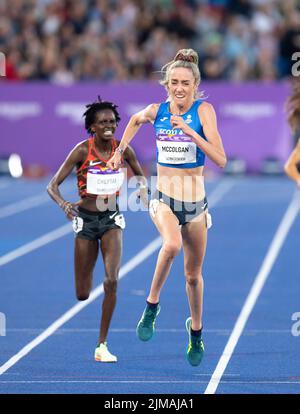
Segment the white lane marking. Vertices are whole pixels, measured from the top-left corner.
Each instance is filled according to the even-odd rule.
[[[241,311],[219,361],[207,387],[204,393],[207,394],[214,394],[217,388],[241,335],[258,298],[271,271],[273,266],[290,229],[300,209],[300,201],[299,196],[296,191],[293,197],[286,212],[283,217],[273,239],[259,271],[255,279],[244,305]]]
[[[21,200],[17,200],[7,205],[0,208],[0,219],[5,218],[24,211],[37,207],[50,201],[52,201],[49,195],[46,194],[46,188],[45,191],[39,195],[31,196]],[[71,191],[68,187],[68,189],[64,188],[64,192],[69,192]]]
[[[223,181],[222,180],[221,184],[216,187],[214,191],[210,194],[208,198],[208,202],[209,208],[210,208],[214,207],[235,184],[234,180],[227,179]]]
[[[72,224],[68,223],[26,244],[0,257],[0,267],[14,260],[35,250],[51,242],[56,240],[69,233],[72,232]]]
[[[0,367],[0,376],[4,373],[26,355],[33,349],[44,341],[56,331],[64,324],[92,302],[103,293],[103,284],[96,287],[91,293],[89,297],[86,301],[77,303],[53,323],[43,332],[37,337],[25,346],[16,354]],[[123,277],[146,259],[161,246],[161,240],[160,236],[149,243],[146,247],[124,265],[120,268],[119,279]],[[12,252],[0,258],[0,266],[2,258],[11,255],[8,259],[6,257],[6,263],[13,260],[21,255],[23,255],[41,246],[41,239],[49,237],[49,232],[48,234]],[[216,203],[220,199],[216,196],[219,190],[224,195],[228,190],[232,188],[233,184],[229,185],[227,181],[226,181],[219,184],[212,194],[213,199],[212,204]],[[65,227],[70,225],[68,224],[50,233],[68,231]],[[49,241],[43,240],[42,239],[43,245],[49,243]],[[63,234],[59,236],[55,233],[55,238],[60,238]],[[50,241],[54,241],[53,235]],[[28,246],[35,243],[35,246]],[[27,250],[23,248],[27,246]],[[19,254],[15,252],[19,250]],[[224,189],[225,186],[226,192]]]
[[[36,207],[50,201],[49,195],[48,198],[44,193],[39,195],[28,197],[20,201],[18,200],[7,205],[3,207],[1,207],[0,212],[0,218],[4,218],[26,210],[31,208]]]
[[[280,334],[278,335],[287,334],[291,335],[291,329],[269,329],[252,329],[244,330],[244,335],[249,335],[253,336],[257,334]],[[61,328],[56,334],[65,333],[80,333],[99,332],[99,329],[93,328]],[[6,332],[21,332],[30,334],[42,332],[45,328],[12,328],[10,329],[6,329]],[[209,329],[205,329],[205,334],[215,334],[219,335],[228,336],[232,333],[231,329]],[[156,332],[169,333],[177,333],[186,332],[186,329],[178,328],[156,328]],[[137,330],[134,328],[110,328],[109,332],[114,333],[127,333],[134,332]]]
[[[56,240],[65,235],[72,232],[72,226],[68,223],[34,240],[0,257],[0,267],[14,260],[19,257],[31,252],[49,243]],[[210,207],[213,207],[220,199],[217,193],[221,193],[223,197],[232,187],[234,183],[231,181],[225,181],[220,183],[212,193],[210,197],[211,199],[210,203]]]
[[[143,383],[147,384],[170,383],[176,384],[193,383],[204,384],[208,381],[202,380],[192,379],[194,380],[0,380],[0,383],[5,384],[10,384],[8,383],[17,384],[32,384],[40,384],[38,383],[44,384],[71,383],[113,383],[117,384],[128,383]],[[227,384],[290,384],[295,384],[300,385],[300,381],[252,381],[230,380],[223,380],[222,383]]]
[[[92,291],[89,298],[86,301],[77,303],[53,323],[48,328],[32,341],[24,347],[16,354],[0,367],[0,376],[5,372],[33,349],[54,333],[58,329],[64,324],[92,302],[101,294],[103,293],[103,284],[101,284]],[[155,251],[161,246],[161,238],[157,237],[136,255],[120,268],[119,279],[123,277],[145,260]]]

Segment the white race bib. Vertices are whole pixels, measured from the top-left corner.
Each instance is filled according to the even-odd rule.
[[[114,220],[116,225],[120,227],[121,229],[125,229],[126,225],[124,216],[122,215],[124,214],[117,214],[119,215],[115,216]]]
[[[115,194],[121,187],[123,183],[124,179],[124,172],[120,170],[114,171],[109,169],[103,170],[98,169],[100,168],[89,168],[87,174],[87,193],[91,194],[100,195],[108,195]]]
[[[72,226],[75,233],[80,233],[78,232],[82,231],[84,223],[83,219],[80,217],[77,216],[73,218],[72,222]]]
[[[158,158],[158,162],[162,163],[175,164],[196,163],[196,157],[197,147],[195,143],[191,141],[167,140],[157,140]]]

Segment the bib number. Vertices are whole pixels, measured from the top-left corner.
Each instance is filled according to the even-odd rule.
[[[124,216],[122,215],[124,214],[118,214],[118,215],[114,217],[115,224],[121,228],[122,230],[125,229],[126,225]]]
[[[100,195],[108,195],[115,194],[121,187],[123,183],[124,179],[124,172],[120,170],[116,171],[108,170],[101,170],[96,168],[94,169],[89,169],[87,173],[87,193],[91,194]]]
[[[78,232],[82,231],[84,223],[83,219],[80,217],[77,216],[73,218],[72,222],[72,226],[75,233],[80,233]]]

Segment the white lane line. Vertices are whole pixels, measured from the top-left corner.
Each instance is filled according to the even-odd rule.
[[[51,242],[56,240],[69,233],[73,231],[72,226],[70,222],[30,242],[4,255],[0,257],[0,267],[14,260],[35,250]]]
[[[5,218],[13,215],[17,213],[22,212],[31,208],[36,207],[50,201],[50,197],[45,195],[44,193],[39,195],[28,197],[20,201],[16,201],[10,204],[5,206],[0,209],[0,218]]]
[[[174,381],[170,380],[116,380],[61,380],[53,380],[45,381],[39,380],[26,381],[19,380],[21,381],[0,381],[0,383],[15,383],[13,384],[19,383],[23,383],[27,384],[34,383],[48,384],[55,383],[96,383],[94,384],[103,383],[112,383],[116,384],[129,383],[143,383],[147,384],[170,383],[176,384],[191,383],[205,383],[205,381],[189,380],[181,380],[183,381],[177,380]]]
[[[223,181],[222,181],[209,196],[208,199],[208,204],[209,208],[211,208],[215,206],[224,196],[236,183],[234,180],[227,179]]]
[[[283,217],[273,239],[260,269],[256,277],[243,307],[237,320],[220,359],[208,385],[204,393],[207,394],[214,394],[217,388],[236,346],[250,315],[261,292],[273,266],[290,229],[300,209],[300,201],[299,196],[296,191],[293,197],[286,212]]]
[[[44,193],[34,196],[28,197],[22,200],[18,201],[18,200],[0,208],[0,219],[5,218],[32,208],[35,208],[52,200],[46,193],[46,188]],[[221,189],[218,190],[218,187],[215,189],[210,197],[209,204],[210,207],[218,202],[228,190],[235,184],[231,181],[223,181]],[[71,191],[65,188],[64,191]]]
[[[67,234],[72,232],[72,227],[70,223],[64,225],[34,240],[0,257],[0,267],[10,262],[47,244],[60,238]],[[218,195],[219,193],[223,195],[231,189],[235,182],[225,180],[221,182],[215,189],[211,194],[209,198],[210,199],[209,204],[210,208],[214,206],[220,199]]]
[[[0,367],[0,376],[32,350],[50,336],[64,324],[92,302],[101,294],[103,293],[103,284],[96,287],[91,293],[89,298],[86,301],[77,303],[53,323],[48,328],[32,341],[24,347],[16,354]],[[161,246],[161,238],[157,237],[136,255],[120,268],[119,279],[123,278],[127,274],[145,260]]]
[[[31,196],[21,200],[17,200],[7,205],[0,208],[0,219],[8,217],[13,215],[27,210],[33,208],[37,207],[50,201],[52,201],[51,200],[50,196],[46,194],[46,188],[45,191],[39,195]],[[72,190],[64,188],[65,193],[66,192],[70,192]]]
[[[254,336],[258,334],[280,334],[278,335],[287,334],[291,335],[291,329],[245,329],[243,335]],[[93,328],[61,328],[56,334],[81,333],[90,333],[99,332],[99,329]],[[7,333],[21,332],[31,334],[43,332],[44,328],[12,328],[10,329],[6,329]],[[230,336],[232,329],[206,329],[204,334],[215,334],[225,336]],[[186,332],[186,329],[178,328],[156,328],[156,332],[167,333],[179,333]],[[109,333],[129,333],[137,331],[135,328],[111,328]]]
[[[24,347],[16,354],[0,367],[0,376],[4,373],[37,346],[50,336],[69,320],[92,302],[103,293],[103,284],[96,287],[91,293],[89,298],[85,302],[80,302],[75,305],[54,322],[42,333]],[[161,246],[161,240],[160,236],[149,243],[146,247],[124,265],[120,268],[119,279],[123,277],[146,259]],[[21,256],[41,246],[41,239],[45,238],[49,238],[49,232],[48,234],[24,246],[17,249],[17,251],[21,251]],[[232,188],[233,184],[229,185],[227,181],[225,181],[220,183],[212,193],[213,202],[210,204],[216,204],[217,194],[220,190],[223,195]],[[20,252],[16,254],[16,250],[15,251],[12,252],[0,258],[0,264],[3,257],[11,255],[5,262],[11,261],[20,256]],[[50,233],[60,232],[68,232],[67,226],[69,226],[69,222],[68,224]],[[56,233],[53,239],[53,233],[51,241],[62,236],[57,235]],[[49,243],[49,240],[43,240],[43,245]],[[34,248],[28,246],[35,243]],[[228,190],[224,191],[224,186]],[[25,246],[28,248],[24,251]]]
[[[44,384],[71,383],[69,384],[78,383],[96,383],[94,384],[103,383],[112,383],[116,384],[129,383],[141,383],[150,384],[169,383],[176,384],[193,383],[204,384],[207,382],[204,380],[200,380],[195,379],[191,380],[1,380],[0,383],[3,384],[39,384]],[[295,384],[300,385],[300,381],[241,381],[229,380],[225,380],[221,383],[230,384],[249,384],[247,385],[256,384],[289,384],[287,385]]]

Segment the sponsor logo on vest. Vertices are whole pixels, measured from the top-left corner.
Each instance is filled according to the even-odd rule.
[[[102,163],[102,161],[95,161],[97,162],[94,161],[90,161],[89,164],[91,166],[97,165]]]
[[[193,122],[192,119],[192,115],[187,115],[187,120],[186,118],[185,123],[189,124],[189,123]]]
[[[159,134],[177,135],[181,135],[183,134],[182,130],[172,129],[166,129],[162,128],[159,130]]]

